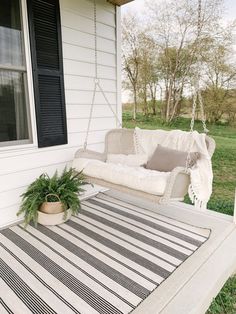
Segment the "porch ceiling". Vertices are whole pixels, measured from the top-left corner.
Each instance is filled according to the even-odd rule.
[[[120,6],[128,3],[133,1],[135,0],[106,0],[109,2],[115,5],[116,5]]]

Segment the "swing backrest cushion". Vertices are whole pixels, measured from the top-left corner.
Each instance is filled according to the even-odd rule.
[[[146,166],[147,169],[159,171],[164,172],[169,172],[173,170],[174,168],[179,167],[185,167],[186,165],[188,154],[187,152],[172,149],[158,145],[150,160],[148,162]],[[197,152],[190,153],[189,167],[192,167],[196,162],[199,157],[199,153],[198,152]]]

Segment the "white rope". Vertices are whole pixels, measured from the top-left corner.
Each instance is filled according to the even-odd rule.
[[[93,1],[94,5],[94,36],[95,56],[95,74],[94,87],[92,99],[92,103],[91,104],[89,117],[87,129],[84,144],[84,150],[86,150],[88,141],[88,138],[90,130],[93,113],[93,111],[95,103],[95,97],[98,90],[101,92],[107,104],[115,117],[117,125],[122,128],[122,123],[119,118],[117,114],[114,110],[105,93],[100,84],[100,81],[98,77],[98,54],[97,35],[97,11],[96,0]]]
[[[117,114],[112,107],[112,106],[103,90],[99,82],[98,85],[98,86],[101,92],[109,107],[116,119],[118,126],[122,127],[122,124]]]
[[[86,150],[87,146],[88,139],[89,133],[90,128],[92,119],[93,110],[95,101],[95,97],[98,84],[99,83],[95,81],[95,87],[93,92],[92,103],[90,109],[89,119],[86,133],[84,144],[84,150]]]

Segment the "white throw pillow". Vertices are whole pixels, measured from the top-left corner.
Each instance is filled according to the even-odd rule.
[[[122,154],[108,154],[107,157],[107,163],[121,164],[126,165],[132,167],[138,167],[146,165],[148,160],[148,156],[145,154],[132,154],[128,155]]]

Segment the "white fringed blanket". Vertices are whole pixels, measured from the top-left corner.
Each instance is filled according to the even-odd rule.
[[[197,207],[202,209],[206,208],[207,202],[209,201],[212,191],[213,174],[212,169],[211,158],[207,149],[206,138],[206,134],[199,134],[196,130],[192,133],[179,130],[168,131],[160,130],[147,130],[136,128],[134,133],[135,139],[136,153],[141,154],[148,154],[149,158],[151,157],[158,144],[170,148],[185,151],[196,152],[200,152],[200,157],[197,161],[196,165],[192,168],[190,170],[191,183],[189,189],[189,195],[192,201]]]

